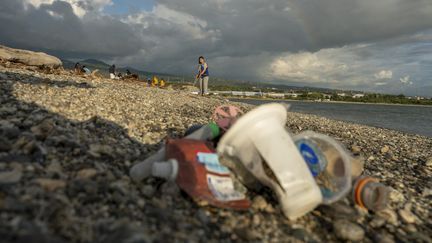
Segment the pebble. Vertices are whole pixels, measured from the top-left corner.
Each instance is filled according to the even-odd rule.
[[[378,212],[377,211],[377,216],[379,216],[386,220],[386,222],[387,222],[395,226],[398,226],[399,224],[398,218],[396,213],[392,210],[388,208],[387,208]]]
[[[41,178],[40,178],[35,180],[37,184],[38,184],[44,189],[47,191],[51,192],[56,190],[64,188],[66,186],[66,182],[62,180],[53,179]]]
[[[379,233],[375,234],[373,238],[374,240],[374,242],[385,243],[394,243],[395,241],[393,236],[387,233]]]
[[[416,217],[410,210],[405,208],[406,209],[401,209],[398,211],[399,215],[401,218],[405,223],[411,224],[416,222]]]
[[[373,219],[369,224],[371,227],[375,228],[379,228],[383,226],[386,222],[386,219],[385,219],[381,217],[377,216],[373,218]]]
[[[76,177],[78,178],[76,179],[90,179],[97,175],[97,173],[98,173],[96,169],[90,168],[85,168],[87,169],[83,169],[79,171],[78,172]]]
[[[21,170],[15,169],[11,171],[1,172],[0,173],[0,185],[3,184],[14,184],[20,182],[22,175],[23,174]]]
[[[353,153],[354,154],[359,154],[361,151],[361,147],[357,145],[352,145],[351,150]]]
[[[201,223],[206,224],[210,223],[210,217],[209,217],[207,212],[203,209],[199,209],[196,214],[196,216]]]
[[[432,157],[428,159],[426,163],[427,168],[428,167],[432,167]]]
[[[381,148],[381,153],[384,153],[382,154],[388,153],[390,149],[389,146],[385,145],[385,146]]]
[[[404,201],[405,199],[403,194],[398,191],[399,190],[392,189],[389,194],[389,197],[390,201],[397,203],[405,202]]]
[[[337,237],[343,240],[358,241],[360,241],[364,239],[365,235],[365,233],[362,227],[355,223],[351,222],[347,220],[336,220],[333,224],[333,228],[335,233]]]
[[[266,200],[263,196],[257,195],[253,200],[252,204],[252,208],[257,211],[265,211],[268,206],[268,204]]]
[[[422,193],[422,197],[427,197],[432,196],[432,189],[430,188],[425,188]]]

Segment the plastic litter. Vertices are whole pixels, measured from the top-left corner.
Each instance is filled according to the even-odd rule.
[[[237,107],[231,105],[227,105],[225,106],[220,106],[216,108],[212,116],[212,118],[215,122],[222,130],[226,131],[243,115],[243,111],[242,111]]]
[[[352,197],[354,202],[361,207],[370,210],[374,211],[378,211],[383,210],[387,206],[389,199],[390,188],[387,187],[381,183],[375,178],[366,176],[362,176],[355,181],[352,192]]]
[[[335,140],[328,136],[310,131],[306,131],[295,136],[293,138],[297,147],[302,155],[312,174],[317,182],[323,196],[323,204],[330,204],[339,200],[348,194],[351,188],[352,179],[351,178],[351,158],[348,152]]]
[[[289,219],[294,219],[303,215],[309,212],[322,202],[322,195],[314,179],[290,135],[285,129],[288,106],[274,103],[260,106],[241,117],[224,135],[219,142],[217,149],[219,155],[223,157],[234,158],[243,164],[246,169],[262,183],[272,189],[275,193],[281,206],[283,212]]]
[[[214,150],[209,147],[205,142],[197,140],[187,139],[176,139],[178,140],[168,139],[166,145],[166,157],[171,159],[167,161],[152,163],[151,176],[158,177],[175,181],[177,185],[199,204],[208,204],[223,208],[228,208],[240,210],[250,208],[250,203],[245,194],[247,190],[242,184],[238,183],[227,168],[219,163],[218,157]]]
[[[136,181],[140,181],[150,176],[150,172],[152,167],[152,163],[166,160],[166,152],[165,145],[160,148],[158,152],[141,162],[136,164],[130,169],[129,173],[132,179]],[[210,123],[203,126],[197,130],[185,137],[187,139],[193,139],[203,141],[211,140],[219,136],[220,130],[218,126],[214,123]]]
[[[364,164],[363,160],[354,158],[340,143],[328,136],[310,131],[292,135],[285,127],[289,105],[272,103],[260,106],[244,115],[239,108],[232,106],[217,107],[212,116],[214,122],[204,125],[193,125],[187,130],[184,139],[168,139],[158,152],[144,161],[133,166],[130,171],[130,176],[137,181],[152,176],[174,181],[200,205],[212,205],[217,207],[237,209],[247,209],[251,203],[246,196],[247,188],[259,192],[263,184],[273,190],[286,217],[293,219],[300,217],[311,211],[321,203],[331,204],[345,197],[351,191],[353,202],[361,207],[375,211],[386,208],[390,189],[373,177],[361,176]],[[212,149],[216,146],[217,153]]]

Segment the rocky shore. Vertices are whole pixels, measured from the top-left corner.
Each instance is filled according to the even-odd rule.
[[[365,159],[365,174],[382,178],[383,183],[393,188],[389,208],[379,213],[367,212],[355,206],[347,199],[330,206],[322,206],[298,220],[291,222],[284,218],[272,194],[252,195],[253,207],[249,211],[240,212],[197,206],[173,185],[156,179],[150,179],[141,183],[133,183],[128,176],[130,166],[154,153],[166,137],[181,137],[189,125],[208,122],[214,107],[229,102],[223,99],[196,96],[183,91],[148,88],[143,83],[114,81],[105,79],[76,76],[66,71],[43,71],[3,62],[0,68],[0,241],[9,242],[218,242],[241,241],[274,242],[327,242],[350,241],[373,242],[432,242],[432,138],[410,135],[395,131],[364,126],[296,113],[289,113],[288,127],[294,134],[307,129],[333,136],[355,154]],[[254,107],[248,105],[236,104],[246,111]]]

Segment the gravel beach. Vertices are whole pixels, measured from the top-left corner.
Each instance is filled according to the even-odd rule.
[[[144,83],[115,81],[99,78],[77,77],[68,72],[60,70],[50,74],[3,62],[0,69],[0,241],[5,242],[228,242],[232,241],[273,242],[336,242],[343,241],[378,242],[432,242],[432,139],[378,128],[331,120],[311,115],[289,113],[287,126],[294,133],[311,130],[332,136],[356,155],[365,159],[365,174],[378,177],[385,184],[393,188],[389,208],[376,214],[354,206],[348,198],[330,206],[321,206],[296,221],[286,220],[271,193],[252,195],[253,205],[249,211],[241,212],[197,206],[173,185],[157,179],[149,179],[141,183],[133,183],[127,174],[131,165],[149,156],[157,150],[167,137],[180,137],[191,124],[208,122],[215,107],[229,102],[220,98],[195,96],[184,91],[147,88]],[[250,105],[235,103],[246,111],[254,108]]]

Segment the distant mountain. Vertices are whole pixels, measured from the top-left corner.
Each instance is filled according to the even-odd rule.
[[[80,62],[87,64],[91,64],[101,66],[107,66],[109,67],[110,65],[102,61],[94,59],[87,59]]]

